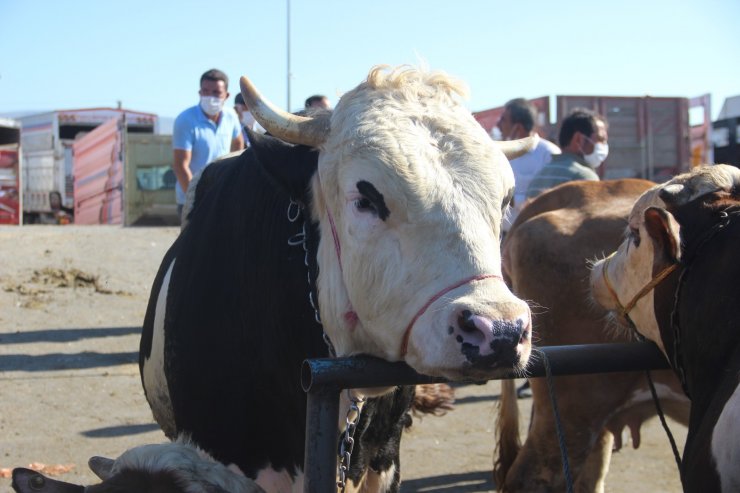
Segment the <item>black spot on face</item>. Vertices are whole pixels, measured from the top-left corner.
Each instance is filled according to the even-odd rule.
[[[356,185],[359,192],[363,197],[368,200],[373,207],[379,218],[384,221],[389,217],[390,212],[385,202],[384,197],[371,183],[363,180],[356,183]]]
[[[448,326],[448,334],[450,334],[451,335],[454,331],[454,327],[450,326]]]

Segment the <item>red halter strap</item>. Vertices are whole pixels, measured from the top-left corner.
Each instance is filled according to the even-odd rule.
[[[451,291],[466,284],[479,280],[490,278],[494,278],[503,280],[501,276],[494,274],[482,274],[465,278],[445,288],[434,295],[425,303],[412,319],[405,330],[402,341],[401,350],[401,357],[403,358],[407,354],[409,338],[410,338],[411,331],[415,323],[435,301]]]

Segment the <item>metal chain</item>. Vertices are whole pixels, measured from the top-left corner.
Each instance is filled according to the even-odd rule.
[[[313,285],[309,261],[308,234],[307,221],[304,216],[301,232],[294,235],[288,239],[288,245],[295,246],[301,245],[304,251],[304,264],[307,270],[307,283],[309,288],[309,292],[308,296],[310,305],[314,311],[314,317],[316,322],[323,327],[322,321],[320,315],[318,303],[314,295]],[[303,214],[305,208],[302,204],[291,199],[287,212],[287,217],[290,222],[296,222]],[[324,330],[322,330],[322,338],[327,347],[331,357],[336,357],[336,353],[333,344]]]
[[[304,218],[301,232],[294,235],[288,239],[288,245],[293,246],[302,245],[304,252],[304,264],[307,270],[307,282],[309,289],[309,302],[314,311],[316,322],[322,326],[322,336],[331,357],[336,357],[336,351],[323,326],[320,316],[318,303],[314,298],[313,284],[311,276],[311,270],[309,261],[308,234],[307,220],[304,215],[304,205],[291,199],[287,212],[288,221],[294,224],[303,214]],[[347,475],[351,464],[351,456],[354,446],[354,435],[360,419],[361,409],[360,405],[365,402],[365,398],[358,396],[354,396],[348,388],[347,393],[350,404],[345,420],[345,431],[340,445],[338,467],[338,478],[337,485],[341,492],[345,492]]]
[[[354,434],[360,419],[361,407],[358,405],[365,402],[365,398],[358,396],[353,396],[352,392],[348,389],[347,394],[350,404],[345,420],[345,431],[340,445],[337,486],[342,493],[345,493],[347,475],[351,464],[351,456],[354,446]]]

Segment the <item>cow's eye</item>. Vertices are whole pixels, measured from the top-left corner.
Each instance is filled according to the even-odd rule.
[[[390,211],[387,206],[383,195],[368,181],[362,180],[356,183],[358,193],[360,196],[354,202],[355,208],[360,212],[371,213],[375,215],[384,222],[388,218]]]
[[[367,213],[371,213],[377,215],[378,213],[377,207],[366,197],[362,197],[355,200],[354,203],[355,208],[360,212]]]
[[[637,228],[630,227],[629,232],[629,236],[630,240],[634,243],[635,247],[639,247],[640,243],[640,236],[639,229]]]

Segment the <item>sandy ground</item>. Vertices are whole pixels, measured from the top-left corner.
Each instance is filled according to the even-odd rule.
[[[178,233],[178,228],[150,228],[27,226],[0,228],[0,492],[11,491],[9,479],[2,477],[8,468],[40,463],[62,480],[82,484],[95,482],[85,463],[92,454],[114,457],[133,446],[164,441],[164,436],[153,421],[140,384],[137,362],[139,334],[152,281],[163,255]],[[402,443],[403,492],[492,492],[490,477],[498,382],[458,387],[456,410],[440,418],[417,419]],[[679,492],[680,485],[668,442],[656,418],[644,425],[641,449],[626,448],[613,456],[607,492]],[[670,423],[680,445],[685,438],[685,427]],[[524,417],[529,415],[530,400],[519,400]]]

